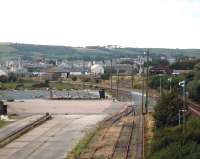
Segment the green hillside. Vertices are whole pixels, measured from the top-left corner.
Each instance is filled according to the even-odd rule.
[[[13,43],[0,43],[0,59],[1,61],[6,59],[13,58],[20,56],[22,56],[26,58],[34,58],[42,55],[50,59],[76,59],[95,60],[99,60],[115,58],[137,57],[139,55],[143,54],[143,53],[145,49],[143,48],[119,48],[111,49],[103,47],[96,46],[92,46],[84,48],[80,47],[56,46],[42,45],[23,44]],[[169,49],[155,48],[151,48],[150,50],[150,54],[159,57],[162,53],[162,55],[173,56],[177,56],[183,55],[192,57],[196,57],[200,58],[200,49]]]

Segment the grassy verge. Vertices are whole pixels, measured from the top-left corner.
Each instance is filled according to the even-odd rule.
[[[0,121],[0,128],[1,128],[7,125],[8,123],[8,122],[1,120]]]
[[[153,115],[154,114],[150,113],[149,114],[145,116],[145,127],[144,132],[145,130],[144,135],[144,151],[145,149],[144,153],[146,159],[149,155],[150,155],[152,146],[153,135],[154,131],[153,133],[154,129],[154,122]]]
[[[67,90],[74,89],[78,89],[82,88],[78,85],[73,84],[69,83],[63,83],[55,82],[51,82],[50,85],[51,88],[56,88],[58,90],[62,90],[66,89]]]
[[[0,89],[5,90],[12,89],[10,90],[17,89],[23,89],[21,90],[26,89],[30,90],[39,89],[43,89],[48,87],[57,89],[58,90],[62,90],[66,89],[67,90],[74,89],[78,89],[83,88],[79,86],[81,85],[78,85],[70,83],[53,82],[49,82],[49,84],[48,85],[44,85],[45,83],[45,81],[38,81],[28,80],[24,80],[20,82],[10,82],[0,83]],[[37,85],[42,85],[40,86],[35,86]]]
[[[93,131],[88,131],[86,134],[79,142],[75,147],[69,154],[66,158],[67,159],[76,159],[81,155],[81,151],[82,153],[88,146],[91,141],[94,137],[97,132],[98,132],[99,128],[99,127],[97,128]]]

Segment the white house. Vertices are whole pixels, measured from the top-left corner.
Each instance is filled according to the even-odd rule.
[[[91,66],[91,73],[94,74],[104,74],[104,70],[103,66],[96,64],[95,64]]]
[[[0,69],[0,76],[8,76],[7,72],[5,72],[5,71]]]

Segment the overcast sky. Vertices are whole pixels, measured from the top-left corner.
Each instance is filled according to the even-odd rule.
[[[200,0],[0,0],[0,42],[9,42],[30,43],[75,46],[98,45],[116,44],[122,46],[140,47],[177,48],[200,48]]]

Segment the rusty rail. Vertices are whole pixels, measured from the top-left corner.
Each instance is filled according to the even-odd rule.
[[[121,138],[123,138],[124,133],[126,129],[130,129],[130,132],[127,133],[129,133],[127,137],[127,139],[128,139],[126,144],[127,144],[124,148],[122,145],[123,150],[124,149],[121,153],[124,153],[124,159],[128,159],[129,157],[130,148],[133,134],[134,126],[134,119],[131,124],[131,129],[129,124],[131,123],[127,124],[126,126],[126,123],[123,123],[123,124],[118,137],[113,148],[113,150],[111,156],[108,156],[108,159],[114,159],[114,158],[116,151],[117,147],[121,144],[120,141]]]
[[[108,118],[104,120],[102,125],[104,125],[107,121],[109,124],[109,125],[106,129],[101,137],[101,141],[105,139],[106,134],[107,134],[110,127],[122,118],[122,117],[127,116],[133,112],[133,109],[130,109],[130,107],[126,107],[124,110],[119,113],[115,114]],[[94,157],[95,153],[102,147],[96,147],[92,153],[91,157],[90,158],[90,159],[94,159]]]

